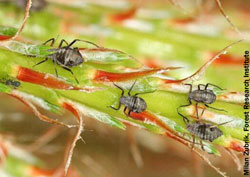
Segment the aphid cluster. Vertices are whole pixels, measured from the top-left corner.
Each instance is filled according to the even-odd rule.
[[[186,123],[186,127],[189,132],[193,135],[193,147],[195,143],[195,136],[196,136],[202,140],[206,140],[212,142],[219,137],[223,135],[223,133],[217,126],[199,121],[198,108],[198,104],[201,103],[205,105],[206,107],[220,111],[225,111],[225,110],[212,107],[207,104],[213,104],[216,100],[216,94],[210,89],[208,89],[208,85],[213,86],[221,90],[223,90],[221,88],[215,85],[209,83],[205,85],[203,84],[199,84],[198,86],[198,90],[192,90],[192,85],[190,84],[186,84],[184,85],[189,85],[190,87],[188,98],[188,104],[179,106],[177,109],[178,114],[182,117],[184,122]],[[179,112],[179,108],[184,107],[190,106],[192,104],[192,100],[196,102],[195,107],[196,105],[196,113],[198,121],[194,122],[195,123],[190,123],[189,119],[183,115]],[[201,140],[200,143],[202,147],[203,150],[204,148]],[[201,86],[204,86],[204,89],[201,89]],[[204,109],[201,115],[201,117],[203,113],[205,109]]]
[[[73,76],[77,83],[79,83],[79,82],[70,68],[77,66],[83,63],[84,61],[84,59],[81,54],[78,48],[76,47],[72,47],[74,43],[78,42],[79,41],[91,44],[98,48],[99,48],[99,46],[91,42],[83,40],[76,39],[74,40],[69,44],[63,39],[60,43],[58,48],[48,50],[54,52],[46,57],[45,59],[38,63],[33,66],[34,67],[49,60],[50,59],[52,60],[54,65],[56,75],[58,78],[58,74],[55,64],[56,66],[56,64],[60,66],[64,69],[70,72]],[[51,42],[50,46],[53,46],[55,42],[55,38],[51,38],[42,45],[45,45],[50,42]],[[63,43],[67,44],[65,45],[67,46],[62,47]]]
[[[220,111],[224,111],[226,110],[215,108],[208,105],[216,102],[216,95],[212,90],[207,87],[212,86],[222,90],[221,88],[215,85],[208,83],[207,85],[199,84],[197,90],[192,90],[192,84],[184,84],[190,86],[188,97],[188,104],[179,106],[177,109],[178,114],[183,118],[183,120],[186,124],[186,128],[193,136],[193,146],[195,143],[195,135],[202,140],[207,140],[213,142],[217,138],[223,135],[221,130],[215,126],[211,124],[198,121],[191,123],[187,117],[180,113],[179,108],[186,107],[191,105],[193,100],[195,102],[197,118],[197,120],[199,119],[198,110],[198,104],[204,104],[206,107]],[[76,39],[69,44],[65,40],[61,40],[58,48],[50,49],[53,53],[49,55],[43,60],[35,65],[36,66],[51,59],[54,65],[56,76],[58,77],[57,69],[56,68],[56,64],[60,66],[71,73],[75,79],[78,84],[79,82],[70,68],[77,66],[81,64],[85,61],[78,48],[76,47],[72,47],[75,42],[80,41],[88,43],[93,45],[98,48],[101,48],[92,42]],[[125,115],[130,116],[131,112],[136,113],[140,113],[146,110],[147,105],[144,99],[138,96],[140,94],[146,94],[144,93],[137,93],[131,96],[131,92],[136,82],[136,80],[132,85],[128,92],[128,96],[124,96],[125,90],[114,83],[114,86],[122,91],[121,96],[119,100],[119,104],[117,108],[110,106],[109,107],[115,110],[119,110],[121,107],[121,105],[124,105],[124,111]],[[54,46],[55,41],[54,37],[45,42],[44,45],[51,42],[50,46]],[[19,84],[9,81],[7,85],[16,85],[17,88]],[[63,43],[67,44],[63,48]],[[202,149],[203,148],[202,141],[201,142]],[[146,93],[152,93],[151,91]],[[203,114],[205,108],[202,113]]]

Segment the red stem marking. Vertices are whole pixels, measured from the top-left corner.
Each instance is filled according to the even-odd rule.
[[[159,68],[157,69],[153,69],[141,71],[136,72],[120,73],[114,73],[103,71],[97,70],[96,75],[94,79],[94,80],[99,81],[104,81],[108,82],[117,81],[124,81],[140,77],[156,73],[157,72],[165,69],[165,68]],[[173,69],[175,69],[174,66]],[[169,69],[171,69],[170,67]]]
[[[245,150],[245,149],[242,144],[241,142],[237,141],[236,142],[235,140],[231,142],[229,147],[234,150],[240,152],[244,152]]]
[[[237,56],[233,56],[229,54],[224,54],[226,55],[221,55],[218,59],[213,62],[213,65],[223,65],[223,66],[227,65],[242,66],[242,65],[244,61],[242,57]],[[214,53],[210,54],[213,56],[216,54]]]
[[[0,35],[0,41],[9,39],[13,36],[8,36]]]
[[[138,9],[134,7],[134,8],[131,9],[126,12],[123,12],[118,14],[112,15],[110,16],[110,20],[115,23],[120,23],[124,21],[125,20],[132,18],[135,14],[137,10]]]
[[[64,108],[74,114],[74,115],[78,120],[79,122],[79,114],[77,110],[70,104],[69,104],[66,102],[63,103],[63,108]]]
[[[150,121],[157,124],[157,125],[161,127],[165,130],[166,130],[165,135],[166,135],[171,138],[176,140],[181,143],[188,146],[189,142],[183,138],[178,135],[174,132],[165,124],[155,116],[149,112],[148,111],[144,111],[140,113],[135,113],[131,112],[130,115],[132,118],[143,121],[149,120]]]
[[[44,86],[50,88],[57,89],[74,90],[83,90],[83,88],[76,87],[65,82],[55,77],[48,74],[42,73],[29,69],[30,68],[19,67],[18,71],[17,79],[18,79],[22,81],[27,82]]]
[[[5,160],[8,154],[8,151],[5,145],[3,144],[5,143],[0,142],[0,149],[2,150],[0,150],[2,154],[0,161],[0,163],[4,163]]]

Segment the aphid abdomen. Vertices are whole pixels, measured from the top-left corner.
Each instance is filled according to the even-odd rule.
[[[138,97],[133,97],[134,99],[133,105],[132,112],[139,113],[145,110],[146,108],[147,107],[145,102],[142,98]]]
[[[53,56],[53,60],[56,61],[57,64],[61,65],[65,65],[67,50],[68,49],[62,48],[58,49],[58,50]]]
[[[199,138],[203,140],[207,140],[211,142],[212,142],[219,137],[223,135],[222,131],[218,128],[210,124],[209,124],[198,122],[190,124],[187,125],[187,129],[190,133],[195,135]]]
[[[122,104],[123,104],[127,107],[128,107],[129,110],[136,113],[139,113],[145,110],[147,106],[145,102],[142,98],[134,96],[124,96],[120,98],[121,105]]]
[[[199,103],[211,104],[211,103],[215,102],[216,98],[216,95],[210,90],[196,90],[192,92],[191,92],[189,96],[189,98]]]

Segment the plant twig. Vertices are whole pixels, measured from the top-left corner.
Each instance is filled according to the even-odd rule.
[[[27,0],[27,4],[26,5],[24,18],[21,24],[21,25],[15,35],[11,38],[9,38],[13,40],[17,38],[22,31],[25,26],[26,23],[29,17],[30,11],[30,9],[32,5],[32,0]]]

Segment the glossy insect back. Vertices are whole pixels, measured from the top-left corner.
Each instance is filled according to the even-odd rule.
[[[140,94],[147,94],[145,93],[137,93],[134,95],[133,96],[130,94],[136,82],[136,80],[131,87],[128,93],[128,96],[124,96],[124,92],[123,88],[122,88],[115,84],[114,85],[122,91],[121,98],[120,96],[118,108],[115,108],[111,106],[108,106],[115,110],[119,110],[122,104],[123,105],[125,106],[124,111],[125,114],[129,116],[131,112],[138,113],[142,112],[147,109],[147,105],[146,102],[141,98],[137,96]],[[126,112],[128,109],[128,115]],[[149,93],[153,93],[151,92],[146,92]]]
[[[60,66],[64,69],[70,72],[74,78],[77,83],[79,83],[73,72],[73,71],[69,68],[78,66],[84,62],[84,59],[81,54],[78,48],[76,47],[73,48],[72,45],[78,41],[84,42],[95,46],[95,47],[99,48],[99,46],[91,42],[83,40],[76,39],[74,40],[69,44],[63,39],[60,43],[58,48],[50,49],[49,51],[55,52],[49,55],[42,61],[34,65],[34,67],[43,63],[49,60],[50,58],[53,62],[55,71],[57,78],[58,76],[57,70],[55,64],[59,65]],[[51,45],[49,46],[53,46],[55,42],[55,40],[56,39],[52,38],[50,39],[44,43],[44,45],[50,42],[51,42]],[[63,43],[67,44],[65,45],[67,46],[62,47]]]

